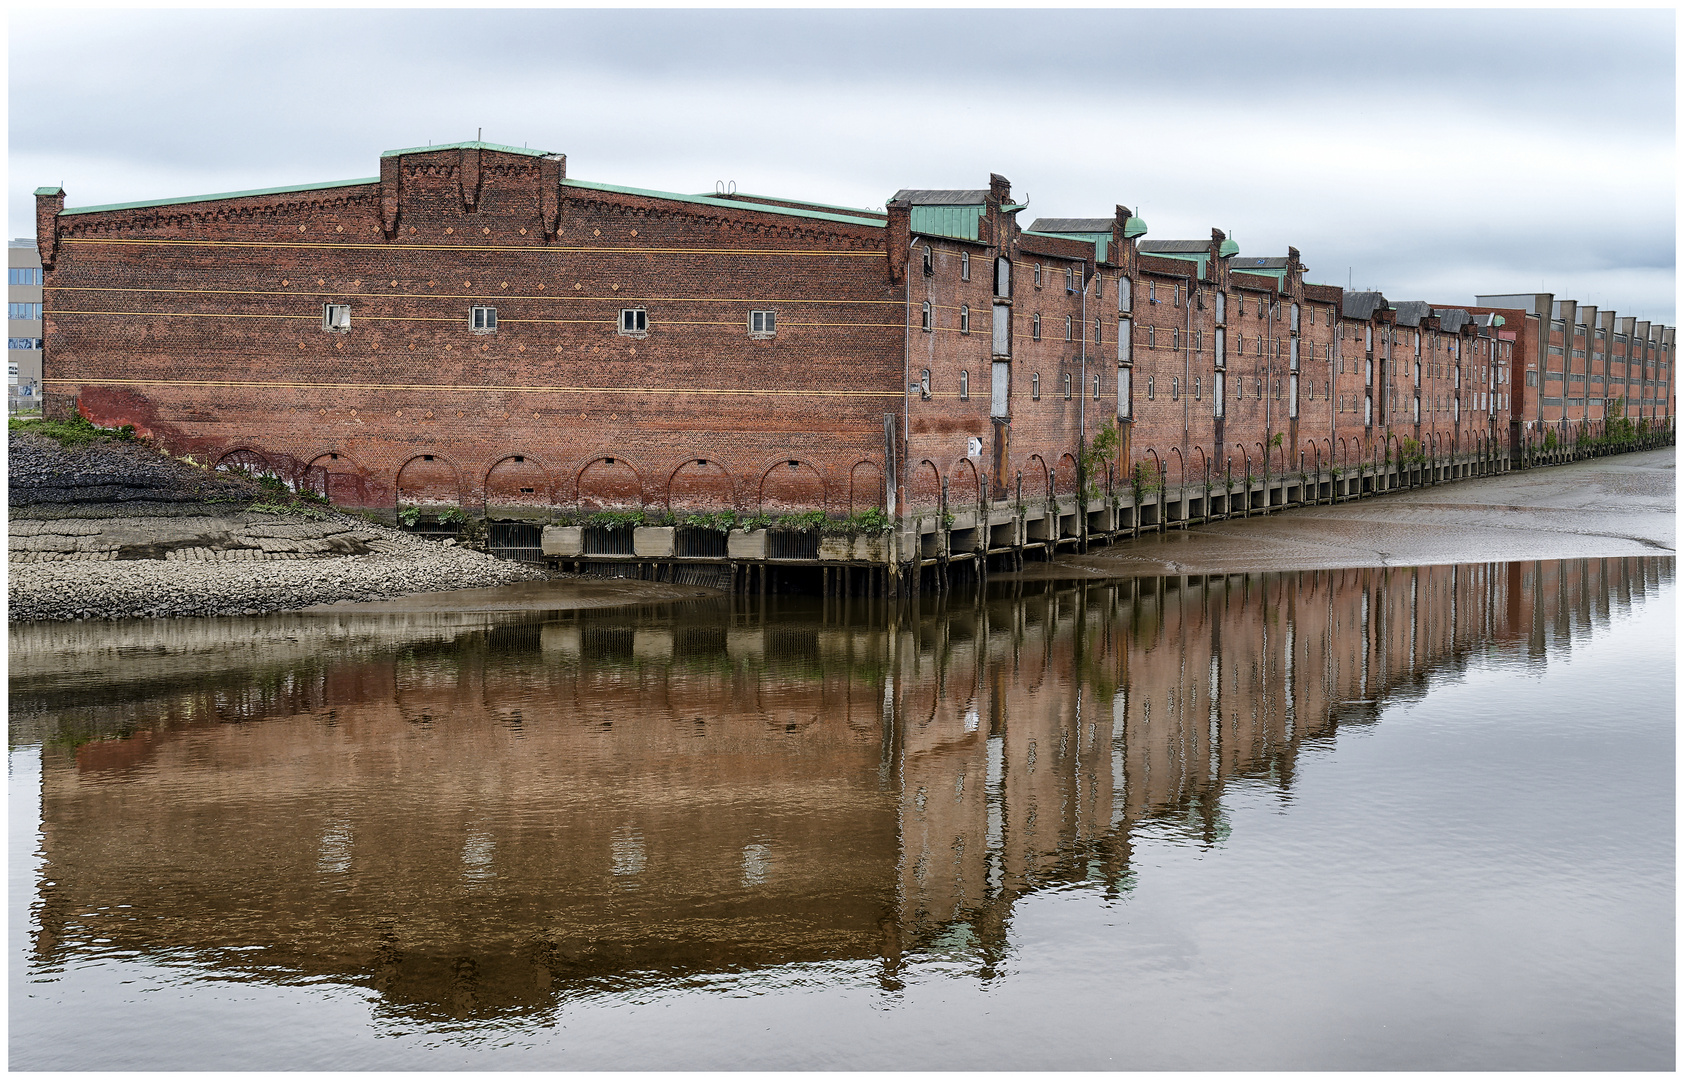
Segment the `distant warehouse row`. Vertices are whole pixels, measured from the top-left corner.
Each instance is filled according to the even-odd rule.
[[[43,373],[49,413],[136,426],[181,455],[275,472],[351,507],[527,518],[614,510],[917,515],[1043,496],[1218,485],[1261,475],[1341,475],[1399,459],[1443,463],[1518,458],[1526,449],[1596,437],[1622,422],[1671,431],[1674,330],[1543,294],[1478,296],[1476,304],[1405,300],[1308,282],[1296,248],[1274,258],[1246,255],[1218,229],[1208,239],[1157,241],[1125,206],[1102,218],[1040,218],[1024,227],[1005,178],[975,190],[899,190],[880,212],[744,194],[657,192],[568,178],[563,155],[475,142],[386,152],[369,179],[68,209],[63,188],[37,190],[37,246],[44,272]]]

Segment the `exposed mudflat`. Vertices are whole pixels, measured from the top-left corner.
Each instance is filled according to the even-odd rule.
[[[1027,564],[1022,579],[1232,573],[1526,560],[1675,554],[1676,468],[1673,447],[1392,493],[1352,503],[1296,509],[1148,535],[1078,555],[1061,555],[1055,562]]]

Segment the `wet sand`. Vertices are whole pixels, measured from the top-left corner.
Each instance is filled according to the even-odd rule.
[[[1672,447],[1400,492],[1354,503],[1304,508],[1153,534],[1091,550],[1087,555],[1062,555],[1053,563],[1029,563],[1019,575],[991,574],[991,580],[1123,577],[1421,565],[1519,560],[1670,555],[1675,554],[1676,469]]]
[[[421,614],[445,612],[466,613],[509,613],[577,610],[646,604],[659,604],[721,596],[719,589],[627,579],[595,579],[565,578],[522,582],[487,588],[423,593],[376,601],[340,601],[296,609],[295,614]]]

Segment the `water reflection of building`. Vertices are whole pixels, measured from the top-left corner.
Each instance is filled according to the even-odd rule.
[[[951,605],[895,626],[841,625],[809,607],[770,616],[705,607],[636,615],[589,613],[490,627],[257,620],[228,665],[207,674],[202,640],[100,642],[94,629],[14,629],[13,712],[61,734],[43,747],[43,873],[35,958],[49,963],[102,948],[172,956],[268,978],[316,976],[375,987],[385,1008],[424,1019],[550,1007],[576,993],[797,964],[847,963],[893,987],[903,963],[934,953],[959,957],[985,978],[1004,952],[1015,899],[1059,882],[1128,889],[1132,846],[1145,832],[1210,845],[1225,835],[1221,797],[1235,780],[1289,788],[1299,752],[1494,648],[1533,663],[1671,578],[1670,559],[1636,559],[1123,582]],[[50,674],[79,655],[105,657],[76,688]]]

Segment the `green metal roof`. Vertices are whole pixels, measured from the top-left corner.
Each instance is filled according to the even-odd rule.
[[[1235,240],[1229,238],[1223,240],[1220,245],[1218,253],[1219,257],[1228,257],[1238,254],[1240,250],[1239,246]]]
[[[476,149],[536,157],[544,157],[557,156],[555,152],[476,141],[466,141],[456,143],[440,144],[384,151],[380,156],[383,158],[411,154],[426,153],[434,151],[456,149]]]
[[[48,196],[62,193],[63,188],[56,186],[40,187],[36,189],[33,194],[37,196]]]
[[[64,215],[70,215],[193,203],[257,196],[378,184],[379,177],[296,185],[222,193],[70,208],[60,211]],[[56,193],[59,189],[41,189],[46,193]]]
[[[735,192],[728,196],[722,196],[726,199],[764,199],[795,203],[803,207],[810,207],[833,211],[839,211],[849,214],[863,214],[881,217],[886,217],[884,211],[865,208],[827,204],[810,200],[776,196],[771,196],[742,192]],[[694,196],[700,198],[722,198],[714,193],[702,192]]]
[[[1201,253],[1188,253],[1153,251],[1142,251],[1141,255],[1149,257],[1195,262],[1198,266],[1198,274],[1202,277],[1205,272],[1209,256],[1208,251]]]
[[[1146,235],[1148,231],[1147,223],[1143,219],[1136,216],[1131,216],[1126,219],[1124,227],[1124,238],[1136,238]]]
[[[979,223],[986,207],[980,204],[971,206],[961,205],[913,205],[910,211],[910,231],[915,234],[945,237],[975,241],[979,240]]]
[[[1070,239],[1094,244],[1097,261],[1106,261],[1108,247],[1111,236],[1109,232],[1053,232],[1047,231],[1025,230],[1026,235],[1045,236]]]
[[[741,202],[726,198],[682,194],[570,179],[563,179],[562,186],[593,190],[597,190],[728,209],[823,220],[881,228],[887,227],[885,220],[759,204]]]

